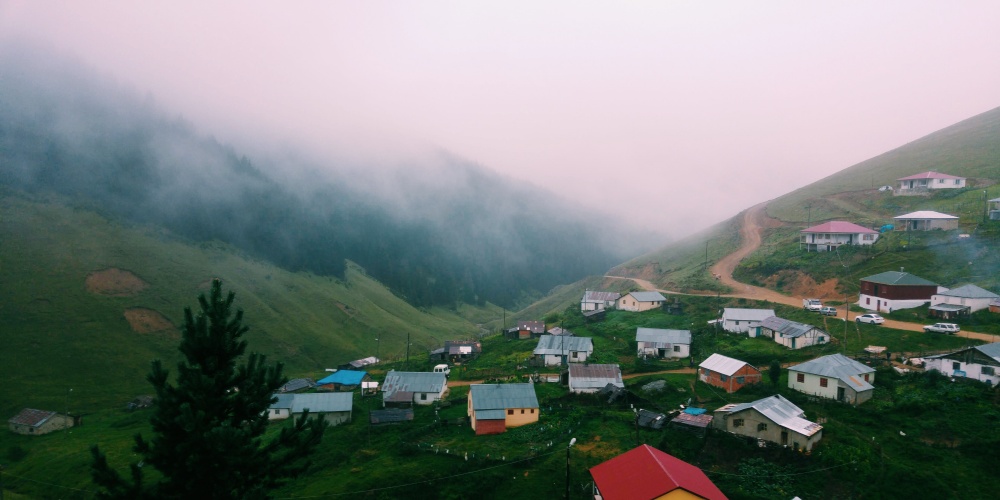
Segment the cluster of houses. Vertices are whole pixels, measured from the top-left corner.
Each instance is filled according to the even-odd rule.
[[[929,313],[933,318],[950,319],[967,316],[974,312],[988,308],[995,312],[1000,312],[1000,295],[971,284],[963,285],[950,290],[929,280],[902,271],[889,271],[866,277],[861,279],[858,305],[870,311],[883,312],[890,312],[894,310],[918,307],[929,303]]]
[[[750,338],[762,337],[771,339],[775,342],[791,349],[799,349],[811,346],[829,343],[831,338],[829,333],[815,326],[777,317],[773,309],[733,308],[724,308],[720,323],[723,330],[733,333],[746,333]]]

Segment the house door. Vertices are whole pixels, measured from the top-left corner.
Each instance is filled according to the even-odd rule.
[[[838,387],[837,394],[837,400],[843,402],[845,399],[845,388],[841,387]]]
[[[788,432],[786,431],[782,431],[781,433],[780,440],[780,444],[784,446],[787,446],[788,442]]]

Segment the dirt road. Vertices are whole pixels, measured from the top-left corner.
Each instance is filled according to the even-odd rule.
[[[761,232],[766,216],[766,202],[754,206],[746,211],[740,231],[742,244],[736,251],[722,258],[711,268],[711,272],[719,276],[720,282],[730,287],[734,292],[722,297],[739,298],[767,301],[801,308],[803,298],[786,296],[772,290],[739,282],[732,277],[732,273],[741,261],[761,246]],[[922,332],[924,325],[887,319],[883,326],[895,329]],[[671,294],[680,294],[680,292],[659,289],[647,280],[614,276],[604,276],[608,278],[630,279],[645,290],[651,290]],[[960,331],[958,336],[993,342],[1000,340],[996,335],[974,332]],[[846,306],[840,306],[836,318],[844,318]],[[853,321],[858,314],[848,315],[848,321]]]

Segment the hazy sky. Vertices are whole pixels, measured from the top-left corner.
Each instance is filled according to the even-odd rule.
[[[1000,1],[691,1],[609,2],[553,1],[248,2],[0,1],[0,34],[23,36],[75,54],[91,66],[144,93],[149,92],[164,107],[223,140],[291,141],[358,159],[398,162],[439,148],[519,179],[540,185],[598,209],[627,215],[653,229],[685,234],[951,124],[1000,105]]]

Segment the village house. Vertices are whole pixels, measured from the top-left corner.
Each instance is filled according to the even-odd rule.
[[[747,385],[757,384],[761,382],[761,372],[755,367],[743,361],[728,357],[717,353],[713,354],[699,365],[699,380],[707,384],[723,389],[728,393],[732,393]]]
[[[615,306],[616,302],[622,295],[617,292],[596,291],[586,290],[581,301],[581,312],[604,310]]]
[[[873,245],[877,240],[880,234],[876,231],[850,222],[840,221],[830,221],[800,231],[800,239],[799,246],[807,251],[815,251],[819,252],[835,250],[839,245]]]
[[[443,398],[448,389],[447,384],[446,374],[439,372],[401,372],[390,369],[382,385],[383,404],[407,405],[411,404],[428,405]]]
[[[373,356],[369,357],[363,358],[339,365],[338,368],[340,370],[359,370],[366,366],[378,364],[380,360]]]
[[[568,383],[569,391],[572,393],[582,394],[587,393],[596,393],[609,385],[620,388],[624,388],[624,384],[621,371],[619,365],[615,364],[569,364]]]
[[[723,500],[727,498],[701,469],[646,444],[641,445],[591,468],[590,473],[593,479],[595,491],[594,498],[604,500],[667,499],[696,499]]]
[[[747,333],[751,337],[756,337],[760,325],[763,320],[776,315],[773,309],[724,308],[722,318],[722,326],[723,330],[733,333]]]
[[[953,230],[958,228],[959,217],[932,211],[918,211],[894,217],[897,222],[894,228],[903,230],[924,231],[939,229],[942,230]]]
[[[788,388],[807,394],[856,405],[869,400],[872,396],[874,388],[875,369],[839,354],[833,354],[811,360],[788,368]]]
[[[315,382],[316,389],[322,391],[352,391],[360,387],[363,382],[372,381],[370,376],[366,371],[348,370],[338,370],[330,375]]]
[[[544,335],[539,338],[538,344],[533,352],[535,362],[544,366],[553,366],[565,363],[581,363],[586,361],[593,352],[593,343],[591,337],[579,337],[568,335]]]
[[[666,300],[660,293],[653,291],[636,291],[626,294],[618,299],[616,305],[617,309],[625,311],[636,312],[640,312],[660,308]]]
[[[512,328],[507,331],[507,338],[520,339],[538,338],[545,333],[545,326],[544,321],[532,320],[523,320],[518,322],[517,326]]]
[[[540,410],[533,383],[516,383],[512,384],[471,384],[467,404],[467,414],[470,418],[472,428],[477,435],[496,434],[503,433],[508,428],[534,423],[538,421]]]
[[[74,426],[75,422],[72,416],[56,413],[58,412],[25,408],[16,415],[8,420],[9,430],[15,433],[27,435],[40,435],[49,433],[58,430],[69,428]]]
[[[690,357],[691,334],[690,330],[683,330],[663,329],[639,327],[636,332],[637,352],[638,357],[651,357],[665,359],[678,359]]]
[[[279,388],[278,392],[286,393],[289,392],[294,392],[315,387],[316,383],[314,380],[307,378],[296,378],[289,381]]]
[[[290,418],[299,418],[307,409],[310,415],[317,415],[324,419],[332,426],[351,421],[353,405],[353,394],[346,392],[338,392],[334,393],[276,394],[277,401],[269,406],[268,413],[269,420],[278,420]]]
[[[812,325],[800,323],[775,316],[764,319],[760,326],[760,335],[772,339],[777,343],[792,349],[799,349],[814,345],[830,343],[830,334],[823,330]]]
[[[989,308],[991,302],[1000,298],[998,294],[994,293],[972,284],[968,284],[949,290],[939,292],[931,297],[929,312],[931,317],[947,320],[967,316],[976,311]]]
[[[1000,220],[1000,198],[989,199],[990,208],[989,206],[989,216],[990,220]]]
[[[822,425],[806,420],[804,411],[780,395],[774,395],[748,403],[726,405],[714,411],[713,426],[720,430],[769,442],[799,450],[810,451],[822,437]]]
[[[464,340],[460,341],[445,341],[443,348],[437,349],[430,352],[430,359],[433,361],[445,361],[455,364],[459,364],[469,360],[476,359],[482,352],[482,347],[481,342],[470,340]]]
[[[888,271],[878,274],[861,278],[858,305],[866,310],[880,312],[890,312],[894,310],[918,307],[931,301],[932,297],[945,289],[930,281],[902,271]]]
[[[1000,382],[1000,342],[969,347],[949,353],[924,357],[925,369],[938,371],[949,376],[967,378],[982,381],[995,387]]]
[[[925,194],[932,190],[943,189],[956,189],[966,187],[966,178],[931,171],[930,171],[897,179],[897,189],[894,190],[894,195],[910,195]]]

